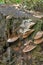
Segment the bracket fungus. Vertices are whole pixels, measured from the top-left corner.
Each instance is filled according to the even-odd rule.
[[[19,36],[14,36],[16,37],[10,38],[6,41],[9,43],[10,43],[14,42],[19,39]]]
[[[42,39],[38,39],[34,41],[34,44],[39,44],[43,43],[43,37]]]
[[[34,38],[34,44],[38,44],[43,43],[43,31],[38,31],[40,32],[37,32],[36,36]]]
[[[30,29],[32,30],[25,32],[25,35],[24,33],[22,37],[23,39],[26,38],[34,32],[34,29]]]
[[[43,36],[43,32],[41,31],[37,32],[37,33],[34,38],[34,39],[38,39],[42,37]]]
[[[23,50],[23,52],[29,52],[36,48],[36,45],[27,45]]]

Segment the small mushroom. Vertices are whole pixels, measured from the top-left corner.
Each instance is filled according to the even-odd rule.
[[[43,42],[43,38],[35,40],[34,39],[34,44],[41,44]]]
[[[28,45],[34,41],[30,40],[24,44],[24,46]]]
[[[36,48],[36,45],[27,45],[23,50],[23,52],[29,52]]]
[[[9,15],[5,18],[8,19],[10,19],[14,16],[10,15]]]
[[[42,37],[43,33],[42,31],[41,31],[37,32],[37,33],[34,38],[34,39],[38,39]]]

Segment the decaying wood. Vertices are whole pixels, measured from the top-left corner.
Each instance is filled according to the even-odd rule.
[[[29,18],[29,15],[23,11],[21,11],[14,6],[10,5],[2,5],[4,6],[0,6],[0,12],[5,16],[7,16],[12,15],[10,16],[14,15],[12,16],[17,19],[18,18],[22,19],[23,18]]]
[[[33,16],[38,18],[41,19],[43,18],[43,15],[33,15]]]
[[[13,48],[14,51],[19,51],[21,49],[18,47]]]

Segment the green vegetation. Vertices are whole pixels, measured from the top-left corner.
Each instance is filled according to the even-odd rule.
[[[4,0],[0,0],[0,4],[4,4]]]
[[[20,3],[22,1],[20,0],[0,0],[0,4],[7,3]]]
[[[32,9],[38,11],[36,10],[41,11],[43,12],[43,0],[0,0],[0,4],[4,4],[2,3],[7,4],[12,4],[17,3],[15,4],[19,3],[23,3],[21,4],[28,6],[26,8],[30,10]]]
[[[27,7],[27,9],[32,9],[36,10],[43,11],[43,0],[26,0],[25,3],[25,4]]]

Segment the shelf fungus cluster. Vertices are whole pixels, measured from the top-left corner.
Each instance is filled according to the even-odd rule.
[[[15,34],[17,31],[17,35],[16,35],[12,37],[7,40],[8,43],[12,43],[18,40],[18,42],[17,42],[19,46],[15,47],[12,48],[16,51],[20,50],[20,46],[19,42],[21,42],[22,45],[22,43],[21,39],[24,41],[36,30],[31,28],[37,23],[33,22],[32,21],[31,19],[27,20],[23,20],[23,21],[19,27],[18,30],[16,30]],[[35,36],[33,40],[32,39],[28,40],[25,42],[24,43],[24,47],[22,48],[22,52],[26,52],[24,53],[29,52],[31,51],[37,47],[37,44],[39,44],[43,42],[43,31],[38,31]]]
[[[34,39],[34,41],[30,40],[24,44],[25,48],[24,46],[23,52],[28,52],[36,48],[37,46],[37,44],[39,44],[43,43],[43,31],[38,31],[35,36]]]
[[[43,31],[38,31],[40,32],[37,32],[34,38],[34,44],[38,44],[43,43]]]
[[[18,34],[12,37],[8,38],[7,43],[11,43],[11,44],[14,43],[16,41],[21,38],[21,39],[26,39],[28,36],[30,36],[35,30],[34,29],[29,29],[32,28],[36,24],[34,22],[32,22],[32,20],[30,19],[29,20],[23,20],[22,24],[20,25],[20,28],[15,33],[17,32]],[[27,51],[27,52],[30,51],[36,47],[35,45],[32,45],[33,43],[32,40],[31,40],[25,44],[26,45],[26,48],[25,49],[23,49],[23,52]],[[16,49],[17,52],[18,47],[12,49]],[[21,41],[19,40],[19,41]],[[29,45],[27,46],[27,45]],[[17,49],[16,48],[17,48]]]

